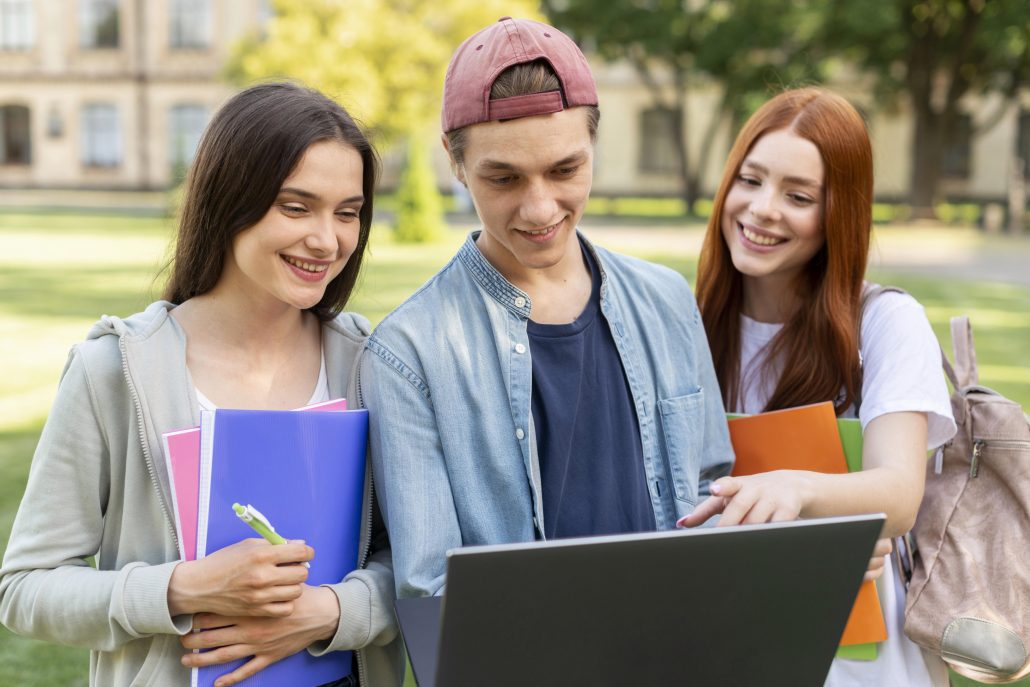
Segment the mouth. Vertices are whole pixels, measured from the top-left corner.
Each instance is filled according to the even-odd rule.
[[[333,261],[325,261],[305,260],[291,256],[285,255],[279,255],[282,259],[297,276],[307,281],[319,281],[325,277]]]
[[[763,247],[770,247],[785,243],[788,239],[777,237],[752,227],[747,226],[740,222],[737,222],[737,228],[746,241],[752,244]]]
[[[557,233],[563,222],[563,220],[549,226],[538,229],[529,230],[527,229],[514,229],[520,234],[528,240],[538,243],[543,243],[548,241]]]

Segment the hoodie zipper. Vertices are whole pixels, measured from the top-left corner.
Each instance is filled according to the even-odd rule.
[[[366,564],[371,545],[372,517],[373,512],[372,503],[374,488],[369,461],[366,458],[366,476],[364,526],[363,535],[363,544],[359,550],[358,569],[363,569]],[[368,685],[363,649],[356,649],[354,653],[356,658],[359,684],[363,687]],[[361,388],[361,366],[359,362],[356,371],[356,380],[357,405],[359,409],[365,409]]]
[[[136,412],[139,437],[145,460],[147,470],[153,486],[158,496],[158,500],[167,525],[172,536],[176,551],[180,550],[179,539],[171,516],[169,512],[153,467],[153,463],[144,427],[144,418],[138,394],[131,380],[127,362],[127,356],[124,339],[119,336],[119,346],[122,358],[122,368],[126,383],[131,395]]]

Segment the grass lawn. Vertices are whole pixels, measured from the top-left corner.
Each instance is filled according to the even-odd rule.
[[[32,452],[53,396],[70,345],[82,339],[91,323],[102,313],[125,315],[138,311],[161,291],[154,275],[164,260],[173,223],[163,218],[59,214],[0,215],[0,238],[6,250],[0,255],[0,411],[0,552],[4,549],[25,482]],[[871,275],[876,281],[898,285],[912,292],[924,305],[941,342],[949,352],[948,317],[967,312],[975,325],[982,383],[997,388],[1030,409],[1030,369],[1024,356],[1030,349],[1030,287],[958,281],[885,272]],[[448,260],[465,236],[463,231],[452,231],[444,242],[427,246],[404,246],[393,244],[387,231],[377,230],[353,307],[376,323]],[[0,628],[0,685],[48,686],[67,687],[86,684],[88,652],[18,638]],[[693,280],[701,227],[653,226],[637,230],[612,227],[588,231],[602,245],[667,264]],[[918,234],[905,234],[899,240],[918,240]]]

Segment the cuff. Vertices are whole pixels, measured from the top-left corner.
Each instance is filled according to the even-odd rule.
[[[340,609],[340,618],[336,633],[331,639],[316,642],[309,646],[308,651],[313,656],[321,656],[331,651],[359,649],[369,644],[372,624],[371,617],[372,596],[370,588],[360,577],[351,577],[340,583],[323,586],[332,590],[336,595]]]
[[[173,570],[182,561],[174,561],[158,565],[138,564],[127,569],[126,577],[122,591],[122,603],[126,619],[133,632],[139,636],[158,634],[185,635],[192,628],[192,615],[170,616],[168,605],[168,587]]]

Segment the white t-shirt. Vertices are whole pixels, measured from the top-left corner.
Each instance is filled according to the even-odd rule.
[[[874,418],[887,413],[909,411],[926,413],[928,421],[928,449],[936,448],[951,438],[956,430],[941,364],[940,348],[921,305],[907,294],[888,292],[879,295],[867,305],[861,326],[861,352],[863,368],[863,383],[859,417],[863,430]],[[923,652],[903,634],[905,591],[889,556],[888,567],[877,582],[889,638],[880,645],[876,661],[834,660],[826,682],[826,687],[948,687],[948,676],[943,661]],[[775,364],[764,370],[765,348],[783,325],[763,323],[741,316],[741,368],[742,391],[736,412],[755,413],[762,412],[775,387],[782,365]],[[844,413],[844,417],[857,417],[853,406]]]
[[[325,358],[323,349],[321,356],[320,369],[316,385],[311,397],[305,405],[311,405],[331,400],[328,384]],[[217,409],[217,406],[209,399],[196,387],[194,387],[200,409],[212,411]]]

